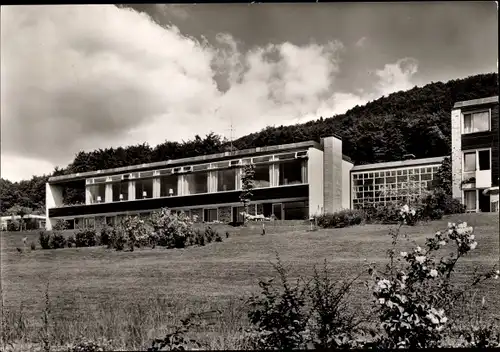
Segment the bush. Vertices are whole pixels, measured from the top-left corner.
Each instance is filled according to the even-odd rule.
[[[250,299],[251,310],[248,314],[251,322],[254,326],[254,344],[256,349],[341,348],[355,347],[356,343],[353,337],[358,323],[353,314],[347,310],[346,299],[353,284],[359,276],[349,281],[337,283],[330,278],[329,271],[325,263],[322,273],[318,272],[315,267],[312,284],[306,283],[300,286],[299,281],[293,286],[288,283],[288,274],[278,258],[278,262],[274,266],[278,273],[280,280],[280,290],[272,286],[272,280],[260,281],[261,293],[260,297],[255,296]]]
[[[100,230],[99,243],[100,245],[109,247],[111,243],[113,228],[109,226],[105,226]]]
[[[162,209],[158,212],[153,212],[151,219],[151,222],[153,227],[153,231],[158,237],[158,243],[160,246],[164,246],[168,248],[183,248],[196,241],[192,238],[196,236],[193,227],[193,223],[189,217],[184,213],[174,214],[168,209]]]
[[[74,235],[70,235],[67,239],[67,247],[70,248],[76,247],[76,240]]]
[[[124,231],[122,227],[116,227],[118,228],[113,228],[110,234],[110,243],[108,244],[108,248],[112,248],[118,251],[120,251],[124,249],[127,242],[126,236]]]
[[[32,241],[30,245],[31,250],[36,250],[36,246],[35,242]]]
[[[388,348],[417,348],[440,347],[442,343],[443,333],[448,321],[447,313],[456,303],[458,297],[468,289],[462,285],[454,287],[451,283],[451,275],[458,260],[476,248],[477,244],[474,238],[473,229],[465,223],[456,225],[450,223],[445,231],[439,231],[432,237],[426,240],[425,250],[418,246],[411,252],[402,252],[396,257],[395,250],[399,236],[399,229],[392,234],[393,240],[392,247],[389,251],[389,262],[385,271],[378,274],[372,266],[369,271],[373,279],[373,293],[377,309],[376,313],[380,320],[383,333],[376,342],[377,347]],[[448,258],[441,258],[438,263],[434,257],[434,253],[450,243],[456,246],[456,254],[452,253]],[[492,271],[473,279],[473,286],[491,277],[498,277],[498,271]],[[404,207],[402,211],[403,217],[410,216],[414,212],[408,207]]]
[[[53,230],[56,231],[63,231],[69,228],[69,224],[68,221],[60,219],[58,220],[57,220],[53,227]]]
[[[76,247],[92,247],[97,245],[97,237],[95,229],[87,228],[86,229],[82,229],[78,230],[75,234],[75,243]]]
[[[41,230],[39,233],[39,242],[42,249],[51,249],[50,240],[51,237],[50,232],[44,231],[45,230]]]
[[[66,247],[67,242],[66,239],[61,233],[57,232],[53,232],[50,237],[50,244],[49,244],[52,249],[58,249]]]
[[[368,206],[363,208],[364,217],[366,222],[372,224],[398,224],[400,220],[400,208],[394,204],[388,204],[384,206]]]
[[[356,210],[346,209],[333,213],[323,214],[317,217],[317,222],[318,226],[325,228],[341,228],[355,225],[359,225],[363,221],[364,215],[362,211]]]
[[[436,220],[441,219],[443,215],[449,215],[454,214],[465,213],[466,208],[459,199],[455,199],[450,195],[446,193],[440,189],[436,189],[430,194],[425,197],[422,203],[422,218],[429,220]]]
[[[20,223],[17,221],[16,220],[8,222],[7,227],[7,231],[13,232],[15,231],[19,231],[20,227]]]

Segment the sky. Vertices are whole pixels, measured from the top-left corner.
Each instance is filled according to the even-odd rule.
[[[55,166],[66,167],[79,151],[144,143],[154,146],[167,140],[182,141],[213,132],[229,138],[236,138],[272,125],[288,125],[343,113],[349,109],[388,94],[433,82],[461,78],[480,73],[498,72],[498,12],[496,2],[374,3],[214,4],[181,5],[147,4],[122,6],[92,5],[1,6],[1,178],[17,181],[52,172]]]

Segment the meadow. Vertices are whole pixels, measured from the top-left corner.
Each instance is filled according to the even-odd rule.
[[[351,308],[367,314],[373,298],[362,282],[368,278],[364,264],[371,261],[383,266],[391,240],[389,231],[394,225],[362,225],[339,229],[321,229],[309,232],[309,225],[294,222],[266,226],[266,235],[261,235],[262,229],[260,224],[237,228],[221,225],[213,226],[222,234],[229,233],[229,237],[223,236],[223,242],[182,249],[144,248],[133,252],[109,250],[104,247],[41,250],[38,241],[38,232],[1,232],[1,276],[4,316],[4,333],[10,341],[16,341],[19,350],[30,350],[39,337],[43,313],[48,312],[53,329],[53,345],[63,345],[80,337],[112,339],[114,349],[147,349],[154,338],[160,338],[183,318],[192,313],[204,313],[202,324],[193,334],[213,349],[245,349],[244,330],[248,325],[246,299],[259,291],[259,280],[274,277],[276,273],[272,265],[278,252],[281,262],[289,268],[291,277],[310,276],[315,265],[321,267],[326,259],[334,277],[340,280],[350,278],[361,272],[365,273],[358,281],[349,297]],[[499,262],[500,252],[498,214],[458,214],[412,227],[403,226],[402,232],[410,235],[410,239],[421,245],[438,230],[444,229],[449,221],[454,222],[464,221],[474,227],[478,247],[458,265],[456,280],[463,281],[472,274],[475,266],[486,271]],[[488,319],[500,318],[500,279],[481,287],[477,293],[478,297],[486,297]],[[406,250],[412,244],[404,241],[398,250]],[[31,251],[28,244],[32,241],[36,243],[37,250]],[[22,237],[28,237],[27,246],[23,246]],[[45,303],[46,291],[50,304]]]

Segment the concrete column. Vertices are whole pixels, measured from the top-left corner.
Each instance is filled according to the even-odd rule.
[[[311,217],[316,215],[320,215],[323,211],[323,194],[324,190],[323,173],[323,152],[315,148],[310,147],[308,151],[307,170],[308,177],[309,197],[309,216]]]
[[[462,176],[462,152],[461,148],[462,124],[461,122],[462,118],[461,109],[456,109],[451,111],[451,148],[452,152],[451,156],[452,170],[452,195],[454,198],[458,198],[462,200],[462,192],[461,188]]]
[[[88,185],[85,188],[85,204],[89,205],[90,203],[91,205],[91,194],[90,187],[92,186]]]
[[[128,187],[128,200],[135,200],[135,181],[133,180],[129,180]]]
[[[341,206],[343,209],[347,209],[351,208],[351,200],[352,196],[351,194],[352,190],[351,183],[351,174],[350,172],[354,165],[350,162],[342,160],[342,202]]]
[[[49,218],[49,209],[58,207],[63,205],[63,196],[62,187],[57,186],[52,184],[46,183],[46,230],[52,230],[53,224],[54,226],[57,220]]]
[[[113,200],[113,193],[112,184],[110,183],[106,183],[105,186],[105,201],[106,203],[114,201]]]
[[[342,142],[340,139],[333,137],[322,138],[323,152],[323,165],[324,191],[323,195],[324,203],[324,213],[332,213],[341,209],[342,205]]]
[[[160,194],[161,190],[160,188],[161,186],[160,179],[159,177],[153,179],[153,191],[152,198],[159,198],[161,193]]]

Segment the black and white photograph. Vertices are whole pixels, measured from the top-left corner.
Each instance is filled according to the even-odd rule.
[[[112,351],[473,348],[500,348],[499,111],[498,48],[498,1],[322,2],[304,2],[80,4],[9,4],[0,7],[0,224],[1,350],[7,352],[79,352]]]

